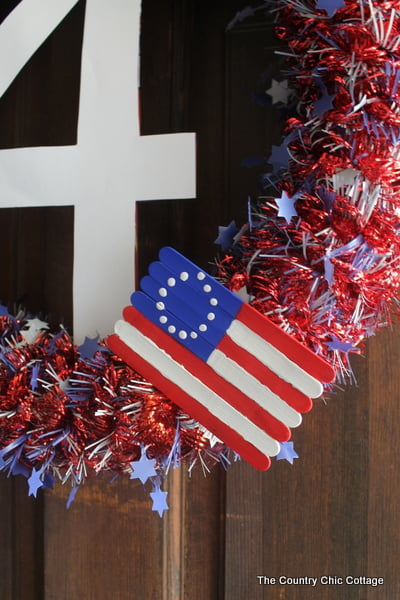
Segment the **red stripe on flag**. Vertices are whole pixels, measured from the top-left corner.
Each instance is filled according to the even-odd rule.
[[[233,449],[245,460],[259,470],[267,470],[271,464],[271,460],[243,438],[235,431],[219,420],[213,415],[201,404],[185,392],[176,384],[163,376],[157,369],[157,368],[146,361],[136,352],[128,346],[116,335],[112,335],[107,338],[107,345],[114,353],[120,357],[129,365],[136,370],[152,383],[169,398],[176,399],[176,403],[186,412],[201,423],[205,427],[215,434],[219,439],[223,439],[226,444]]]
[[[313,403],[311,399],[288,383],[282,379],[252,355],[242,348],[227,336],[223,337],[217,348],[227,356],[231,358],[262,383],[267,386],[270,390],[298,412],[305,413],[311,410]]]
[[[123,310],[123,315],[126,321],[138,329],[142,334],[151,339],[162,349],[194,376],[201,380],[206,386],[245,416],[271,437],[280,442],[289,440],[291,436],[291,429],[270,414],[263,408],[218,374],[207,364],[163,331],[132,306],[128,306]]]
[[[281,352],[289,359],[295,363],[307,373],[322,383],[332,382],[335,378],[335,371],[329,363],[291,336],[286,333],[278,326],[247,303],[243,303],[236,317],[250,329]]]

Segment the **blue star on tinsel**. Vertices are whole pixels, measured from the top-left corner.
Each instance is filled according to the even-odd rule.
[[[333,334],[332,335],[332,339],[327,345],[330,351],[338,351],[346,353],[351,352],[357,351],[357,347],[355,346],[350,342],[343,342]]]
[[[228,226],[218,226],[218,236],[215,240],[214,243],[221,246],[222,251],[226,251],[228,249],[233,245],[235,236],[239,231],[235,222],[236,221],[232,221]]]
[[[34,466],[31,473],[31,475],[28,479],[29,489],[28,496],[29,496],[33,495],[36,499],[37,495],[37,490],[42,487],[44,486],[43,482],[41,479],[42,470],[36,470]]]
[[[288,168],[288,164],[289,156],[287,146],[284,142],[282,145],[278,146],[272,145],[271,153],[268,159],[268,163],[273,167],[273,173],[276,173],[281,168]]]
[[[278,213],[278,217],[284,217],[287,223],[290,223],[291,219],[298,214],[296,210],[294,205],[300,194],[296,194],[290,198],[285,190],[283,190],[280,198],[275,199],[279,209]]]
[[[318,0],[316,7],[318,9],[323,9],[327,12],[329,17],[333,16],[337,9],[344,6],[344,0]]]
[[[155,468],[156,459],[149,459],[146,454],[145,450],[142,450],[141,458],[137,461],[133,461],[130,463],[133,470],[132,474],[130,475],[130,479],[140,479],[143,485],[150,477],[157,476],[157,472]]]
[[[77,348],[82,358],[86,359],[93,358],[97,351],[107,351],[107,348],[98,344],[99,337],[98,334],[95,338],[90,338],[86,336],[84,342]]]
[[[162,517],[164,511],[169,509],[166,499],[168,494],[166,491],[162,491],[159,484],[155,484],[154,491],[150,493],[153,503],[152,507],[152,511],[158,512],[159,516]]]
[[[285,442],[281,442],[280,447],[280,451],[276,457],[277,460],[281,460],[285,459],[286,460],[292,464],[294,459],[299,457],[295,450],[294,451],[294,446],[292,441],[289,441]]]

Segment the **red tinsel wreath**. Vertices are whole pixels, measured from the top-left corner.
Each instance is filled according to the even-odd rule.
[[[338,383],[353,378],[348,354],[361,351],[364,340],[390,321],[390,315],[397,310],[400,279],[399,258],[399,195],[400,173],[399,150],[400,121],[399,98],[400,1],[367,0],[279,0],[266,4],[276,17],[278,37],[287,45],[286,57],[292,105],[296,105],[296,115],[286,119],[282,145],[273,149],[263,181],[263,194],[254,201],[251,219],[234,238],[224,258],[218,261],[217,278],[232,290],[246,293],[252,305],[335,366]],[[66,331],[51,332],[41,320],[11,315],[3,308],[0,314],[0,468],[9,475],[22,474],[28,478],[30,495],[42,487],[51,487],[55,479],[72,482],[71,502],[77,488],[92,473],[102,472],[147,480],[150,476],[155,493],[160,493],[160,484],[168,469],[185,461],[191,469],[197,461],[207,469],[214,462],[230,463],[230,450],[197,423],[107,349],[105,343],[87,339],[81,347],[76,347]],[[167,506],[152,498],[160,515]]]

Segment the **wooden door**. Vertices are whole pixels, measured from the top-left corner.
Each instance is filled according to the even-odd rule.
[[[112,485],[101,479],[87,482],[68,511],[65,507],[69,490],[60,485],[34,499],[28,496],[24,477],[0,478],[0,597],[5,600],[132,600],[235,600],[392,599],[399,597],[400,581],[396,570],[399,553],[397,460],[399,416],[398,327],[373,337],[364,357],[353,361],[358,384],[317,404],[293,438],[300,457],[293,465],[280,460],[266,473],[259,473],[240,461],[226,469],[217,466],[205,477],[201,468],[173,470],[167,484],[170,508],[162,519],[151,510],[150,502],[140,483],[123,479]],[[213,243],[218,225],[246,221],[247,195],[256,193],[257,172],[239,166],[243,157],[266,153],[280,138],[279,116],[274,108],[257,105],[254,98],[280,66],[274,54],[275,40],[270,23],[262,15],[245,20],[227,32],[226,25],[244,5],[241,0],[144,0],[141,47],[141,134],[197,131],[197,199],[141,203],[138,210],[138,265],[142,275],[160,247],[169,243],[206,268],[219,251]],[[0,147],[75,143],[80,57],[85,3],[81,0],[29,63],[0,102]],[[72,277],[73,199],[69,208],[0,209],[2,264],[0,299],[11,306],[19,301],[53,321],[72,326]],[[314,587],[290,582],[290,578],[384,577],[384,586],[331,583]],[[18,2],[3,0],[2,17]]]

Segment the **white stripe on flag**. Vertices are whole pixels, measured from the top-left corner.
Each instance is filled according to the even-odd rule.
[[[206,363],[218,374],[254,401],[273,416],[289,427],[296,427],[300,425],[302,421],[301,415],[297,412],[278,396],[249,373],[234,360],[217,349],[212,352]]]
[[[272,345],[266,341],[240,321],[235,319],[231,324],[227,331],[227,335],[237,344],[256,358],[272,371],[285,381],[289,383],[304,394],[312,398],[317,398],[323,393],[323,385],[316,379],[307,373],[299,366]]]
[[[207,387],[206,382],[200,380],[178,363],[168,354],[159,348],[153,340],[145,336],[137,329],[126,321],[120,320],[115,324],[115,332],[126,345],[131,348],[137,348],[141,357],[151,365],[155,365],[162,376],[176,383],[182,390],[204,406],[209,412],[219,420],[224,422],[231,428],[236,431],[246,440],[268,456],[275,456],[279,453],[280,444],[275,440],[265,433],[240,412],[235,409],[227,402]]]

